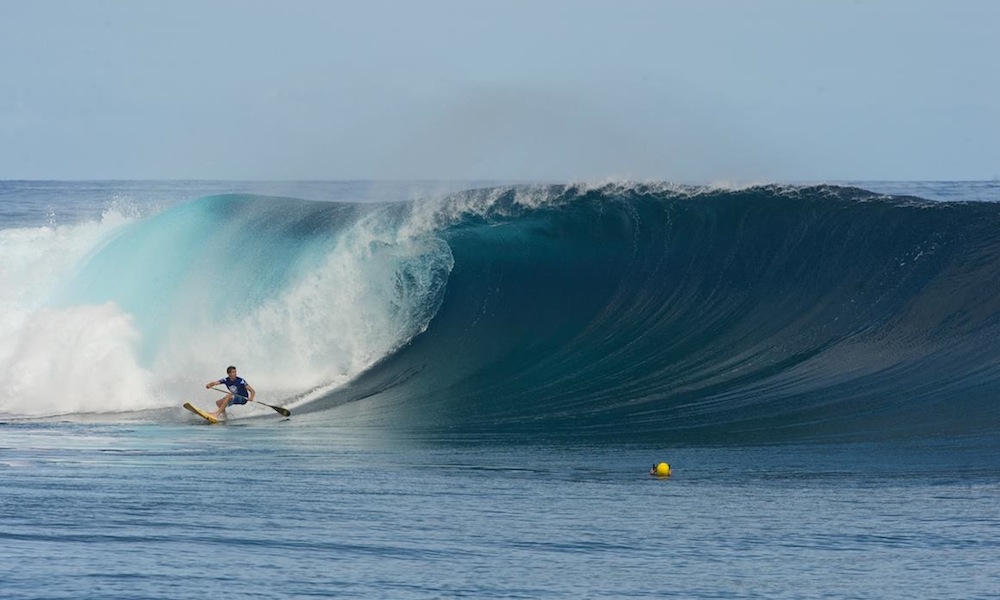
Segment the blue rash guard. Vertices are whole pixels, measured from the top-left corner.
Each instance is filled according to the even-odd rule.
[[[234,397],[228,402],[227,407],[235,404],[242,405],[247,403],[249,395],[247,388],[247,382],[241,376],[230,380],[228,377],[218,381],[218,383],[224,385]]]

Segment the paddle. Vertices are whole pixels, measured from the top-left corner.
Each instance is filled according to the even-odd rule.
[[[285,417],[289,417],[291,414],[289,410],[285,408],[268,404],[255,400],[236,394],[233,395],[238,397],[245,398],[250,401],[271,408],[280,414]],[[229,394],[230,392],[227,390],[221,389],[217,387],[210,388],[221,393]]]

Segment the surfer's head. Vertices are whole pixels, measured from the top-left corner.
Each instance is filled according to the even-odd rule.
[[[237,370],[236,367],[231,365],[227,367],[226,371],[228,376],[232,377],[236,375]]]

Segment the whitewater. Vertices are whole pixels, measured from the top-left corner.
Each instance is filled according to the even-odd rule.
[[[51,225],[0,229],[2,342],[0,360],[3,384],[0,414],[37,416],[144,411],[176,405],[195,382],[209,378],[231,361],[241,364],[273,398],[287,401],[344,382],[421,331],[434,313],[452,261],[446,247],[432,236],[403,235],[390,218],[380,218],[386,207],[363,212],[353,205],[221,194],[164,208],[158,204],[118,203],[104,207],[99,218],[61,224],[53,214]],[[73,394],[52,393],[52,374],[73,382]]]

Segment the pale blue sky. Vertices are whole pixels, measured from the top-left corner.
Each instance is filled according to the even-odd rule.
[[[991,0],[788,0],[284,1],[42,1],[0,0],[0,179],[200,178],[211,179],[476,179],[563,180],[622,178],[704,182],[911,179],[986,179],[1000,177],[1000,4]]]

